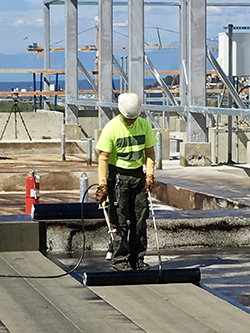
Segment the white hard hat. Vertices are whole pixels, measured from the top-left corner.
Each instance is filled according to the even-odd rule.
[[[120,112],[125,118],[130,119],[135,119],[140,115],[141,111],[141,104],[138,95],[130,92],[131,93],[124,93],[119,95],[118,98],[118,107]]]

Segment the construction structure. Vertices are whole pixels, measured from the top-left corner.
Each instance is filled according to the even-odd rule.
[[[76,0],[44,0],[44,46],[40,51],[44,51],[44,69],[50,69],[50,5],[65,5],[65,22],[66,26],[65,35],[65,99],[65,128],[66,136],[71,139],[78,138],[78,105],[95,106],[99,108],[99,129],[102,129],[106,122],[116,114],[117,104],[113,91],[113,66],[115,66],[128,90],[136,92],[141,99],[143,108],[148,117],[152,111],[165,112],[176,112],[186,124],[187,142],[208,142],[208,120],[215,123],[214,117],[221,114],[228,116],[228,150],[232,151],[232,115],[250,116],[250,111],[239,96],[232,83],[232,74],[226,75],[214,57],[206,43],[206,14],[207,6],[228,6],[235,7],[244,6],[249,7],[250,3],[242,2],[216,2],[201,0],[160,1],[154,2],[139,0],[135,1],[131,0],[118,2],[111,0],[88,1]],[[179,8],[180,35],[180,98],[178,101],[163,80],[151,61],[145,51],[144,30],[144,6],[175,6]],[[78,48],[78,9],[79,5],[84,6],[98,5],[99,11],[98,62],[98,85],[94,82],[77,55]],[[125,71],[113,55],[113,6],[128,6],[128,67]],[[206,108],[206,62],[207,58],[228,90],[230,98],[235,102],[237,109],[232,109],[232,103],[226,108]],[[145,99],[144,86],[144,65],[145,63],[160,85],[168,102],[163,105],[148,104]],[[82,70],[98,98],[90,100],[86,99],[82,100],[78,99],[78,69]],[[49,88],[49,74],[45,81],[45,90]]]

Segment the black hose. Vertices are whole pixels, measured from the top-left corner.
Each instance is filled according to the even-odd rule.
[[[69,275],[75,271],[77,270],[77,269],[80,265],[84,257],[85,247],[85,232],[84,223],[83,204],[84,200],[86,195],[90,189],[94,186],[98,186],[98,184],[93,184],[89,186],[84,193],[81,204],[81,219],[82,223],[83,239],[83,244],[82,251],[77,263],[76,264],[73,268],[66,272],[61,274],[55,275],[50,275],[52,276],[47,275],[43,276],[31,275],[10,275],[0,274],[0,278],[24,278],[43,279],[49,279],[60,278]]]

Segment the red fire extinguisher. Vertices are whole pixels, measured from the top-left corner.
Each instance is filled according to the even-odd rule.
[[[39,203],[39,196],[40,182],[40,178],[39,176],[35,174],[35,170],[33,168],[31,172],[31,173],[26,179],[26,214],[31,214],[32,205],[36,203]]]

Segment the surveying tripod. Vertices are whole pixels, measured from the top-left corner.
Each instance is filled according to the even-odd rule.
[[[11,114],[14,113],[15,125],[15,137],[17,140],[17,113],[18,113],[25,129],[28,136],[31,142],[32,140],[31,136],[27,128],[18,106],[18,102],[15,98],[11,111],[10,110],[9,115],[5,124],[3,131],[0,138],[1,141],[3,137],[9,122],[11,117]]]

